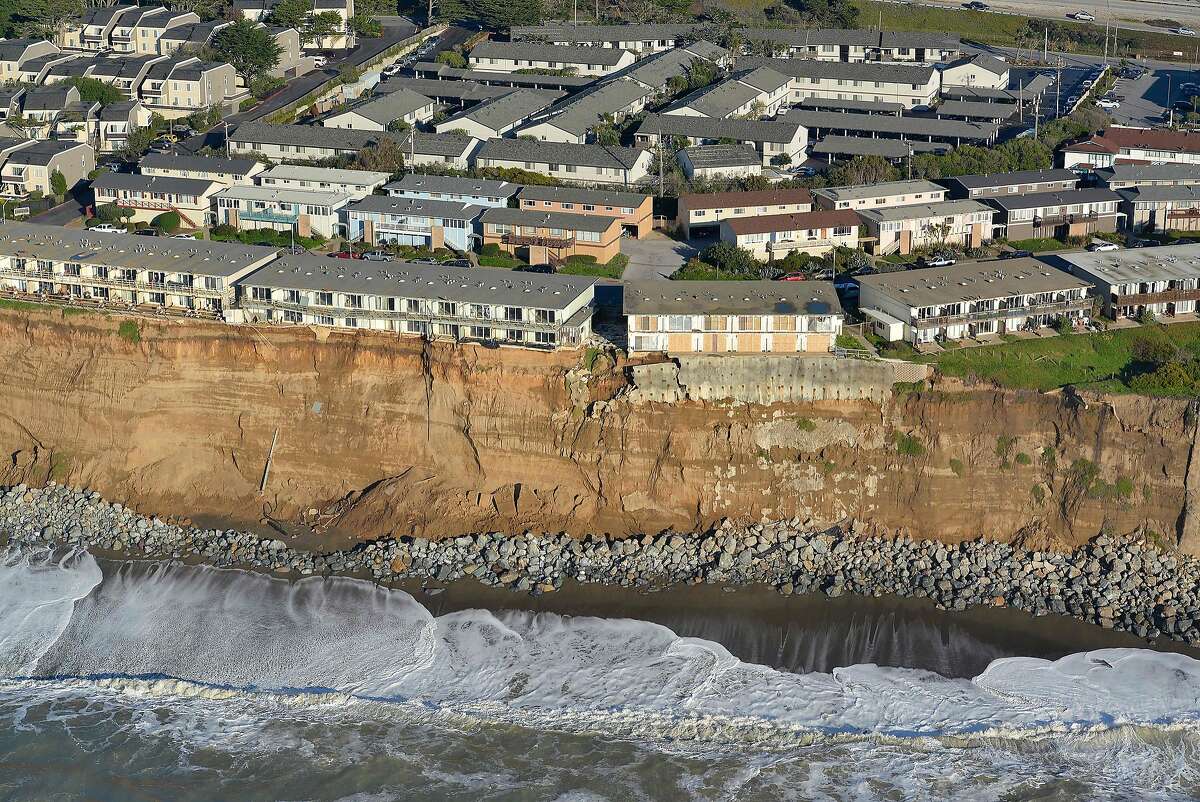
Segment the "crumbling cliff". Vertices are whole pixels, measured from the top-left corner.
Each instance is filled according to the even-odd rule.
[[[435,536],[481,531],[653,532],[668,528],[691,532],[721,519],[798,518],[826,524],[853,518],[861,526],[953,541],[978,536],[1075,544],[1103,530],[1142,530],[1193,553],[1200,550],[1200,465],[1193,465],[1197,415],[1186,401],[1005,391],[940,383],[918,391],[903,389],[886,400],[789,402],[768,405],[686,400],[663,403],[639,399],[627,370],[606,355],[445,346],[379,335],[320,332],[302,328],[252,328],[167,320],[139,321],[89,314],[5,310],[0,313],[0,442],[7,456],[0,478],[4,483],[55,481],[90,487],[148,513],[301,523],[332,542],[406,532]]]

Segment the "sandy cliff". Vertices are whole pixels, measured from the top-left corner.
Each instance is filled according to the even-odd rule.
[[[627,397],[627,375],[601,356],[592,372],[581,369],[581,355],[429,346],[407,339],[166,321],[141,323],[140,337],[118,335],[118,318],[6,311],[0,314],[0,444],[8,456],[0,481],[39,483],[49,479],[90,487],[148,513],[308,520],[331,540],[391,533],[453,534],[476,531],[569,530],[619,533],[699,528],[721,518],[798,517],[829,523],[851,517],[872,526],[950,540],[983,535],[1007,539],[1022,535],[1078,542],[1105,528],[1121,532],[1142,528],[1199,552],[1200,464],[1191,470],[1197,417],[1186,402],[1128,397],[1099,398],[948,387],[896,396],[885,404],[845,401],[758,406],[695,402],[635,403]],[[265,493],[258,492],[274,439]]]

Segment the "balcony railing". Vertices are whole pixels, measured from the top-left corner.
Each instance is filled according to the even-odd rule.
[[[570,247],[574,241],[572,238],[559,238],[535,235],[503,234],[502,239],[503,244],[519,246],[536,246],[560,249]]]
[[[1064,224],[1073,224],[1083,222],[1094,222],[1100,218],[1097,212],[1090,212],[1089,213],[1067,214],[1063,214],[1044,216],[1034,216],[1033,221],[1034,227],[1054,226]],[[1015,221],[1009,225],[1015,224],[1019,225],[1020,221]]]
[[[1185,301],[1200,301],[1200,288],[1195,289],[1177,289],[1146,293],[1140,293],[1125,295],[1115,295],[1113,301],[1115,305],[1123,306],[1134,305],[1145,305]]]
[[[266,210],[254,210],[252,211],[239,211],[238,215],[239,219],[252,221],[293,224],[297,223],[299,219],[299,212],[288,213]]]
[[[497,328],[560,332],[567,328],[562,322],[548,323],[539,323],[531,321],[512,321],[499,318],[480,318],[456,314],[452,315],[421,313],[396,310],[352,309],[344,307],[315,304],[303,304],[274,300],[244,299],[242,305],[248,312],[260,307],[320,315],[333,315],[344,317],[406,321],[416,321],[428,324],[445,323],[467,326],[490,326]],[[588,306],[584,320],[591,316],[591,310]]]
[[[1004,318],[1086,310],[1091,308],[1091,298],[1083,298],[1069,301],[1055,302],[988,310],[982,310],[951,315],[945,315],[922,318],[918,319],[915,324],[917,328],[926,328],[957,323],[985,320],[994,320]]]
[[[24,280],[33,280],[72,285],[96,286],[119,289],[127,289],[211,298],[221,298],[225,296],[223,290],[212,290],[196,284],[189,285],[179,282],[170,282],[158,283],[112,277],[80,276],[39,269],[30,269],[22,270],[0,266],[0,277]]]
[[[410,226],[390,223],[375,224],[375,230],[376,234],[425,234],[427,235],[432,233],[432,227],[415,225]]]

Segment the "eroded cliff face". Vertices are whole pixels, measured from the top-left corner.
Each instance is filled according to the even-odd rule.
[[[428,345],[402,338],[170,321],[140,321],[140,337],[119,336],[117,317],[4,311],[0,316],[0,442],[7,456],[0,478],[5,484],[53,480],[92,488],[148,513],[305,521],[330,541],[409,533],[436,536],[482,531],[655,532],[669,527],[688,532],[727,518],[796,517],[826,524],[852,518],[870,527],[951,541],[979,536],[1082,542],[1103,528],[1118,532],[1142,529],[1200,551],[1195,512],[1188,516],[1189,476],[1197,420],[1183,401],[1008,392],[940,384],[934,390],[897,396],[883,405],[865,401],[758,406],[691,402],[635,403],[626,398],[626,373],[602,356],[586,371],[591,355]]]

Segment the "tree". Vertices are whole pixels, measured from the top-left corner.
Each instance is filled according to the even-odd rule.
[[[135,215],[135,210],[120,206],[114,203],[99,204],[95,209],[95,217],[102,222],[114,222],[131,218]]]
[[[88,102],[95,102],[105,106],[125,100],[126,96],[117,87],[94,78],[82,76],[74,76],[65,82],[79,90],[81,100]]]
[[[238,73],[248,82],[269,72],[278,65],[282,48],[268,30],[249,20],[241,19],[219,30],[213,38],[212,46],[222,59],[231,64]]]
[[[156,135],[154,130],[150,127],[143,127],[132,130],[128,136],[122,154],[127,161],[136,161],[147,151]]]
[[[869,156],[859,156],[837,165],[828,171],[828,177],[831,184],[837,186],[875,184],[898,180],[900,176],[898,170],[885,159],[879,156],[871,155]]]
[[[468,59],[461,53],[454,50],[447,50],[439,53],[436,57],[436,62],[450,66],[450,67],[464,69],[468,67]]]
[[[375,20],[367,14],[359,13],[351,17],[348,22],[349,27],[359,36],[367,38],[378,38],[382,36],[383,32],[382,24]]]
[[[325,11],[309,15],[305,20],[300,32],[302,42],[318,42],[339,32],[341,28],[341,17],[334,11]]]
[[[399,141],[391,137],[382,137],[375,143],[368,145],[358,152],[353,161],[353,165],[357,169],[382,172],[393,174],[398,173],[403,169],[405,156],[405,152],[402,145],[410,141],[406,135],[403,140]]]
[[[850,29],[858,27],[859,9],[846,0],[785,0],[787,5],[798,15],[800,21],[805,27]]]
[[[85,0],[18,0],[10,16],[21,21],[18,26],[23,35],[50,39],[56,42],[61,42],[64,29],[68,23],[81,17],[85,9]]]
[[[314,11],[313,0],[280,0],[271,10],[268,19],[272,24],[284,27],[293,28],[301,32],[309,16]]]
[[[51,173],[50,180],[51,188],[54,195],[64,198],[68,190],[67,180],[61,171],[56,169]]]
[[[592,130],[596,143],[601,145],[610,146],[620,146],[620,132],[614,125],[606,121],[597,124]]]
[[[389,132],[400,133],[407,131],[411,128],[410,124],[402,118],[398,118],[388,123],[387,127],[386,127]]]
[[[169,234],[174,233],[178,230],[181,224],[181,220],[179,214],[174,211],[168,211],[155,216],[150,222],[151,226],[159,230]]]
[[[723,272],[742,274],[756,273],[760,265],[750,251],[739,247],[730,242],[722,241],[705,248],[699,255],[701,260],[716,267]]]
[[[770,158],[770,163],[772,166],[783,167],[790,165],[792,163],[792,159],[790,155],[786,153],[780,153]]]

